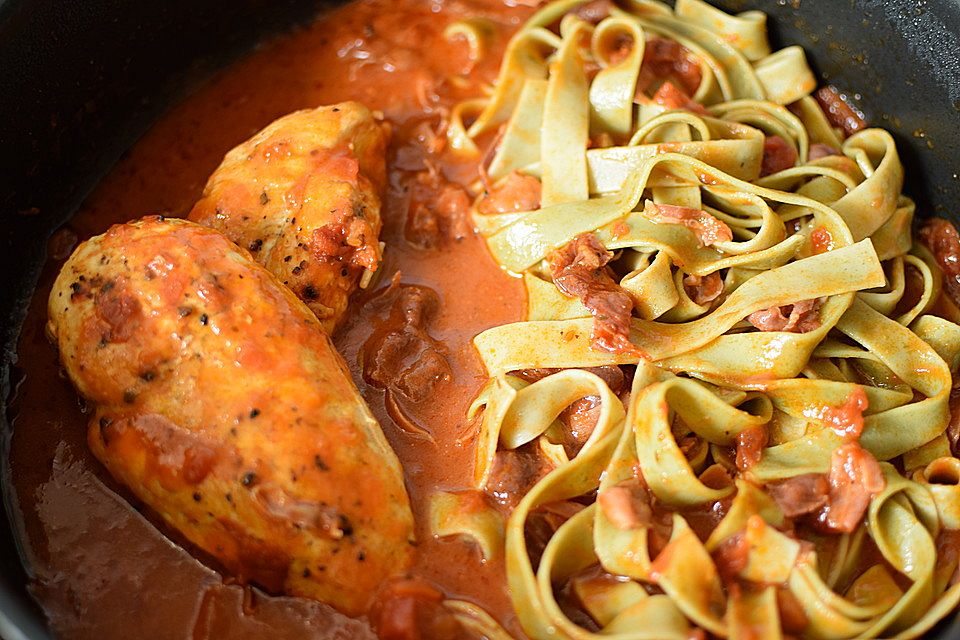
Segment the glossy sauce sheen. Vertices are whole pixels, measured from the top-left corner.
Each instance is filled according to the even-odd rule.
[[[320,17],[312,26],[278,39],[231,67],[162,119],[123,159],[68,226],[51,240],[50,256],[24,327],[19,351],[21,376],[10,410],[14,427],[11,462],[25,553],[33,573],[32,591],[49,615],[56,634],[71,638],[129,638],[132,627],[144,638],[373,638],[368,622],[344,617],[328,606],[304,599],[268,596],[220,577],[215,563],[192,548],[119,486],[86,449],[87,418],[45,335],[45,303],[51,284],[75,242],[105,231],[109,225],[157,212],[183,217],[226,152],[275,119],[294,110],[353,99],[382,112],[395,128],[388,158],[389,184],[383,207],[385,254],[376,282],[355,297],[334,342],[350,365],[354,378],[401,460],[417,523],[418,548],[413,574],[435,582],[447,595],[479,602],[517,635],[501,564],[481,564],[479,553],[466,541],[432,539],[427,530],[426,503],[432,490],[468,487],[472,476],[472,448],[456,444],[469,403],[486,378],[470,339],[485,328],[521,319],[525,302],[521,284],[501,272],[474,235],[423,250],[406,241],[407,184],[414,171],[425,169],[424,121],[435,125],[440,114],[459,99],[480,93],[479,84],[493,81],[505,42],[530,11],[490,1],[423,2],[415,0],[357,2]],[[428,327],[429,335],[444,345],[450,373],[425,400],[400,398],[388,413],[383,391],[367,385],[362,376],[362,347],[389,317],[375,299],[399,270],[402,284],[422,285],[436,291],[439,304]],[[472,66],[464,41],[446,42],[441,33],[452,20],[476,15],[488,17],[497,28],[486,57]],[[431,160],[449,179],[464,184],[476,178],[476,165],[441,154]],[[469,84],[459,89],[448,78],[468,72]],[[411,425],[432,434],[432,440],[410,432]],[[391,416],[404,415],[402,429]]]

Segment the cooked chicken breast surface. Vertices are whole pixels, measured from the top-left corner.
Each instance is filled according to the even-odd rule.
[[[343,316],[349,296],[357,287],[364,269],[376,270],[381,256],[379,243],[381,194],[385,181],[385,153],[389,126],[380,122],[361,103],[347,102],[293,113],[279,119],[230,152],[209,179],[202,197],[189,215],[190,220],[219,230],[249,252],[308,305],[328,332],[332,332]]]
[[[347,614],[362,614],[382,580],[405,570],[411,561],[413,533],[412,517],[399,463],[316,316],[270,273],[219,232],[185,221],[151,217],[118,226],[82,244],[64,266],[49,298],[49,329],[70,379],[94,408],[87,437],[92,451],[111,473],[176,529],[238,576],[272,590],[328,602]]]

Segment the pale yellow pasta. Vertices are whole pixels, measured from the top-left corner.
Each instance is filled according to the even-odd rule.
[[[531,639],[688,639],[696,628],[720,638],[783,638],[783,598],[790,598],[807,623],[794,637],[833,639],[920,636],[955,608],[960,596],[952,565],[938,558],[937,537],[960,527],[960,466],[947,435],[950,396],[960,356],[960,326],[933,314],[943,289],[942,274],[930,252],[911,238],[915,204],[902,193],[904,171],[892,136],[872,127],[844,138],[812,97],[817,84],[800,46],[771,51],[762,12],[729,15],[698,0],[677,0],[674,8],[655,0],[622,1],[594,25],[575,12],[581,1],[547,3],[512,38],[491,97],[463,103],[454,114],[453,146],[471,153],[471,139],[503,126],[488,174],[496,182],[516,171],[541,180],[542,204],[534,210],[472,215],[476,228],[500,267],[523,278],[528,298],[527,318],[479,333],[473,343],[490,377],[467,415],[477,425],[474,491],[487,488],[498,454],[535,446],[548,469],[500,523],[489,513],[457,520],[450,515],[458,500],[453,493],[437,496],[437,535],[472,535],[488,557],[502,544],[512,605]],[[827,482],[837,451],[853,442],[876,464],[883,486],[870,492],[855,527],[802,540],[794,519],[770,488],[808,473]],[[550,255],[587,233],[611,253],[610,283],[631,300],[630,350],[599,349],[592,334],[598,320],[586,299],[569,296],[551,281]],[[646,49],[665,37],[682,45],[699,67],[699,84],[683,108],[658,103],[642,79]],[[573,499],[578,508],[554,531],[534,564],[525,534],[528,519],[545,505]],[[586,397],[598,407],[590,434],[573,450],[564,438],[563,410]],[[730,233],[706,243],[695,227],[658,218],[662,207],[698,212]],[[763,327],[755,314],[791,311],[803,304],[817,319],[801,331]],[[631,388],[619,396],[589,367],[623,366],[633,374]],[[497,639],[506,633],[486,615],[457,603],[449,605],[475,629]],[[666,524],[618,507],[639,494],[669,516]],[[856,400],[863,429],[852,436],[838,427],[836,413]],[[722,503],[723,508],[706,535],[692,523],[695,510]],[[742,545],[742,563],[728,576],[718,558],[732,545]],[[578,624],[558,598],[564,587],[593,625]],[[738,446],[759,432],[758,460],[742,464]],[[769,169],[771,143],[781,146],[788,161]],[[553,373],[530,384],[521,372],[535,368]],[[716,295],[698,296],[695,286],[710,277]]]

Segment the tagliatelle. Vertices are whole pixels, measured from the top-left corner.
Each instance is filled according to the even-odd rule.
[[[492,511],[452,517],[466,493],[435,496],[435,535],[472,535],[488,558],[502,544],[512,605],[530,638],[682,639],[700,630],[720,638],[916,638],[960,603],[956,556],[937,551],[960,526],[960,464],[948,436],[950,397],[960,356],[960,326],[935,314],[945,289],[936,257],[911,237],[915,204],[902,194],[904,173],[892,136],[870,127],[845,137],[810,94],[817,86],[801,47],[770,51],[764,13],[726,14],[698,0],[678,0],[674,10],[655,0],[632,0],[595,17],[576,0],[547,4],[512,38],[491,96],[462,103],[450,134],[456,147],[475,153],[478,135],[502,129],[487,175],[496,186],[516,172],[542,181],[540,207],[472,216],[497,264],[522,277],[528,294],[527,318],[483,331],[473,341],[490,377],[467,415],[476,426],[474,492],[490,491],[502,456],[523,450],[541,461],[540,473],[506,510],[503,535]],[[459,602],[450,603],[471,628],[496,638],[506,634],[492,618]],[[622,330],[628,348],[610,348],[597,339],[627,304]],[[532,546],[534,520],[565,504],[541,548]],[[600,374],[618,368],[632,383],[617,393]],[[575,407],[591,416],[587,433],[569,414]]]

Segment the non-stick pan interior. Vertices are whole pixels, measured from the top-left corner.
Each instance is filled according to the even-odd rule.
[[[35,0],[0,0],[0,274],[0,341],[0,391],[6,399],[16,381],[15,344],[50,233],[65,221],[108,169],[166,107],[220,67],[250,48],[257,40],[309,18],[331,2],[284,0],[170,0],[156,4],[127,0],[92,0],[81,4]],[[852,97],[871,122],[894,132],[907,174],[907,193],[917,201],[920,215],[939,215],[960,220],[960,0],[721,0],[715,3],[732,12],[760,9],[768,13],[776,45],[801,44],[821,77]],[[16,549],[15,513],[5,491],[5,511],[0,513],[0,639],[46,638],[41,615],[26,592],[27,577]],[[0,426],[0,483],[5,477],[9,427],[5,419]],[[933,637],[960,638],[960,621],[940,628]]]

